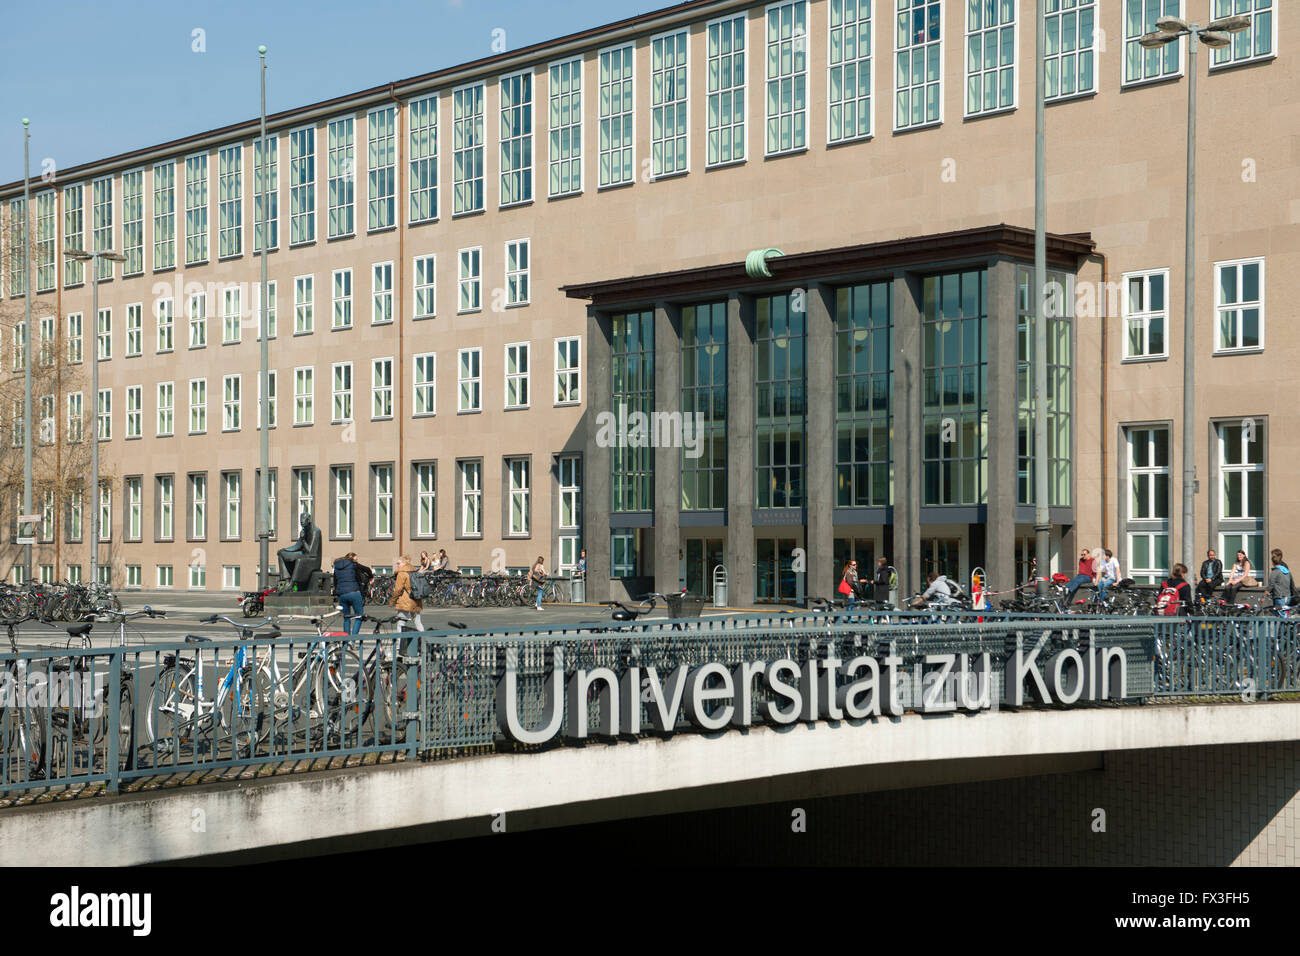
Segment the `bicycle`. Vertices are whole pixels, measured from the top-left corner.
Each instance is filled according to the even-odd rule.
[[[26,663],[18,659],[19,649],[16,642],[16,628],[20,621],[10,619],[4,622],[13,658],[6,666],[4,677],[4,698],[2,738],[5,780],[25,779],[31,780],[44,778],[46,749],[45,726],[38,707],[33,707],[30,698]],[[18,767],[10,767],[16,753]]]

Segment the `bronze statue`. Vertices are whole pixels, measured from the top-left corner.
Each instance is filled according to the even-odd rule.
[[[300,518],[301,533],[294,544],[277,552],[280,568],[280,578],[282,583],[287,582],[287,586],[304,589],[308,586],[313,572],[320,570],[322,559],[322,538],[320,530],[315,527],[309,514],[305,513]]]

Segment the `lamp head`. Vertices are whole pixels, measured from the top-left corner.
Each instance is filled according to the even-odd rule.
[[[258,45],[258,51],[259,55],[264,56],[267,52],[267,47],[264,45]]]
[[[1157,30],[1167,33],[1175,34],[1181,32],[1189,31],[1189,24],[1184,20],[1178,17],[1170,16],[1161,16],[1156,21]]]

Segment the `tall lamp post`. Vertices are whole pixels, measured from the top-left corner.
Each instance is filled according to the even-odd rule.
[[[24,377],[25,381],[24,404],[24,467],[23,514],[30,516],[32,507],[32,430],[31,397],[32,393],[31,324],[32,284],[30,246],[31,207],[30,202],[29,153],[30,130],[28,118],[22,118],[24,132],[24,171],[23,230],[24,308],[25,313],[24,336]],[[32,547],[29,542],[24,548],[24,582],[31,581],[32,561]],[[29,523],[25,537],[30,541],[33,536]]]
[[[99,337],[98,310],[99,260],[126,262],[126,256],[109,250],[98,250],[91,252],[71,248],[63,250],[66,257],[90,263],[92,296],[92,313],[95,335],[91,366],[92,374],[91,393],[94,412],[91,440],[91,535],[90,558],[90,582],[92,586],[98,584],[98,553],[100,540],[99,517],[100,492],[98,439],[98,347]]]
[[[1196,481],[1194,384],[1195,380],[1195,337],[1194,300],[1196,283],[1195,236],[1195,169],[1197,94],[1197,55],[1200,41],[1212,48],[1227,47],[1231,42],[1229,34],[1250,28],[1250,17],[1237,15],[1215,20],[1204,26],[1170,16],[1159,17],[1156,22],[1157,30],[1142,36],[1138,42],[1145,49],[1158,49],[1185,36],[1189,39],[1188,77],[1189,87],[1187,129],[1184,294],[1182,469],[1182,552],[1188,565],[1193,567],[1195,560],[1195,524],[1194,517]]]
[[[259,372],[260,392],[259,412],[260,434],[259,460],[262,485],[257,508],[257,535],[259,543],[259,566],[258,585],[259,591],[266,591],[269,572],[269,543],[271,522],[269,488],[269,349],[267,319],[267,255],[269,244],[268,226],[269,210],[264,202],[260,210],[261,266],[261,279],[259,299],[260,365]],[[266,125],[266,45],[258,46],[260,61],[261,119],[259,146],[262,152],[262,175],[266,175],[269,165]],[[265,185],[257,182],[258,187]]]

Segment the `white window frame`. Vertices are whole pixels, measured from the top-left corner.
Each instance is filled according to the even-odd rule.
[[[175,301],[171,297],[159,299],[155,313],[157,326],[156,345],[156,351],[159,354],[174,352]]]
[[[690,28],[684,26],[652,37],[649,42],[651,87],[651,175],[653,179],[667,178],[689,173],[692,144],[690,116],[690,93],[692,78],[690,63]],[[668,41],[672,41],[675,56],[680,55],[680,65],[675,61],[671,69],[655,68],[655,55],[657,46],[666,46]],[[663,115],[670,110],[680,113],[680,130],[674,118],[672,135],[663,135],[668,126],[663,121]],[[656,103],[655,96],[668,87],[667,80],[672,73],[675,97]],[[679,142],[684,145],[681,157],[675,155],[671,167],[663,161],[666,155],[664,148],[670,144],[677,153]],[[676,84],[676,74],[679,70],[683,78],[680,84]]]
[[[238,344],[242,337],[242,291],[239,285],[224,287],[222,294],[223,334],[223,344]]]
[[[584,59],[578,56],[550,62],[547,66],[547,165],[548,197],[555,198],[580,194],[584,191],[585,175],[583,132],[583,103],[585,94]],[[577,165],[576,188],[555,189],[557,181],[562,182],[563,178],[558,172],[566,164]],[[569,155],[565,157],[563,148],[556,149],[556,140],[565,138],[566,133],[570,146]],[[571,81],[567,90],[562,89],[563,78],[559,75],[561,71],[567,72],[571,80],[576,77],[576,89]],[[569,123],[556,122],[557,114],[562,117],[565,104],[569,106]]]
[[[498,99],[498,175],[499,209],[531,204],[535,198],[537,156],[536,143],[536,116],[537,78],[532,67],[503,75],[497,81]],[[505,107],[505,84],[521,78],[527,77],[528,89],[528,99],[510,107]],[[526,110],[528,132],[506,136],[507,112],[514,109]],[[506,150],[515,143],[521,144],[521,152],[526,145],[528,156],[526,177],[522,163],[519,169],[506,169]],[[527,195],[507,199],[507,177],[517,177],[521,188],[527,187]]]
[[[207,378],[199,378],[189,380],[189,434],[194,435],[205,434],[207,430]],[[198,394],[198,401],[196,401],[196,385]]]
[[[372,264],[371,272],[372,282],[372,312],[371,325],[387,325],[393,323],[395,314],[394,291],[394,262],[390,260]]]
[[[999,17],[998,24],[992,27],[982,21],[979,30],[972,30],[971,11],[973,6],[968,2],[965,6],[965,42],[963,48],[964,69],[963,114],[966,118],[978,117],[1013,111],[1018,108],[1019,52],[1020,31],[1019,0],[999,0],[993,4],[993,9]],[[970,46],[973,36],[978,33],[983,38],[994,32],[998,33],[997,42],[998,61],[992,69],[986,68],[983,63],[973,70],[970,60]],[[991,76],[997,80],[997,103],[991,107],[980,105],[972,110],[969,97],[971,80],[977,74],[981,77],[981,92]],[[1002,36],[1008,25],[1000,21],[1003,2],[1009,2],[1011,14],[1011,63],[1007,66],[1001,62]],[[1001,74],[1007,69],[1011,70],[1011,103],[1006,105],[1001,102]],[[979,11],[987,14],[987,4],[980,4]]]
[[[66,315],[68,345],[68,364],[81,364],[84,360],[84,339],[83,335],[84,323],[83,313],[77,312]]]
[[[827,0],[827,92],[826,115],[827,145],[871,140],[875,134],[876,75],[873,45],[876,24],[872,14],[871,5],[860,0],[855,4],[858,10],[867,10],[866,17],[859,15],[853,26],[856,55],[851,58],[845,57],[843,35],[848,26],[843,18],[844,0]],[[863,132],[857,129],[857,106],[862,98],[857,92],[860,74],[865,67],[867,74],[867,130]],[[843,135],[845,110],[852,108],[854,132],[850,135]],[[841,111],[841,136],[832,136],[834,112],[837,106]],[[848,93],[843,77],[851,65],[855,79],[853,93]],[[834,101],[832,92],[837,71],[840,77],[840,100]],[[839,47],[841,59],[837,62],[831,62],[836,48],[835,37],[837,30],[841,35]],[[862,24],[866,25],[868,40],[864,45],[861,39]],[[842,20],[837,26],[834,21],[834,14],[838,8]]]
[[[316,217],[318,202],[318,177],[319,130],[314,123],[288,131],[287,136],[289,143],[289,222],[290,248],[316,242]],[[311,173],[311,177],[295,184],[294,180],[296,172],[294,150],[296,145],[310,138],[310,152],[305,152],[297,159],[297,163],[302,165]],[[298,232],[307,233],[300,238],[294,238]]]
[[[185,182],[185,204],[184,213],[186,250],[184,265],[189,266],[206,264],[211,258],[211,236],[212,218],[210,214],[214,178],[211,174],[209,153],[205,150],[184,156]],[[200,204],[190,206],[190,169],[192,160],[201,160],[203,198]],[[202,219],[201,231],[192,234],[190,229],[191,211],[198,213],[196,217]],[[191,258],[191,247],[202,254]]]
[[[1045,12],[1046,43],[1050,46],[1053,41],[1052,25],[1055,25],[1056,52],[1045,54],[1046,73],[1050,74],[1052,66],[1056,68],[1057,93],[1051,94],[1048,86],[1049,76],[1045,76],[1045,98],[1049,103],[1097,94],[1098,90],[1098,77],[1101,52],[1098,48],[1098,31],[1102,29],[1097,20],[1100,0],[1076,0],[1075,6],[1067,10],[1058,5],[1054,12]],[[1079,64],[1085,52],[1092,58],[1091,85],[1085,88],[1078,86]],[[1062,50],[1063,25],[1068,19],[1073,19],[1075,26],[1075,44],[1072,51]],[[1085,10],[1092,10],[1092,27],[1090,41],[1086,47],[1082,45],[1081,19]],[[1073,57],[1072,70],[1076,85],[1074,90],[1063,92],[1064,62],[1067,57]]]
[[[314,366],[295,367],[294,374],[295,399],[294,420],[295,427],[314,425]],[[306,388],[302,388],[305,382]]]
[[[157,390],[157,437],[173,437],[174,431],[175,389],[173,381],[158,383]]]
[[[436,386],[437,382],[436,365],[436,352],[418,353],[413,358],[413,374],[412,417],[432,417],[436,415]]]
[[[1273,0],[1268,7],[1261,8],[1259,4],[1269,0],[1254,0],[1251,11],[1242,15],[1251,17],[1251,27],[1239,34],[1233,34],[1233,47],[1210,50],[1209,67],[1211,71],[1224,70],[1252,63],[1269,61],[1276,58],[1280,34],[1278,27],[1281,0]],[[1252,51],[1255,45],[1256,31],[1259,19],[1266,14],[1271,18],[1270,53],[1253,53],[1237,59],[1234,48],[1237,38],[1246,35],[1249,39],[1249,45]],[[1226,0],[1211,0],[1210,11],[1210,20],[1236,13],[1236,4],[1231,0],[1227,0],[1227,13],[1219,13],[1220,5]],[[1219,52],[1230,52],[1227,60],[1219,60]]]
[[[1265,351],[1266,343],[1266,261],[1264,256],[1215,262],[1214,267],[1214,355],[1249,354]],[[1234,303],[1222,303],[1221,271],[1227,268],[1235,269],[1237,273],[1237,289],[1241,293],[1244,267],[1257,264],[1259,269],[1259,300],[1239,300]],[[1222,337],[1222,315],[1227,312],[1237,312],[1235,327],[1238,340],[1243,337],[1244,329],[1241,312],[1257,307],[1259,314],[1259,345],[1246,346],[1238,345],[1225,346]]]
[[[899,55],[906,50],[909,55],[909,67],[913,52],[918,49],[923,50],[931,44],[937,42],[938,46],[937,60],[939,68],[937,84],[938,117],[930,120],[925,115],[919,122],[912,122],[909,115],[905,122],[899,115],[898,98],[899,90],[895,81],[894,101],[892,109],[895,132],[942,125],[945,117],[944,99],[945,79],[945,67],[944,62],[946,50],[945,7],[944,0],[938,0],[939,37],[937,41],[927,39],[918,43],[912,39],[905,48],[899,46],[899,31],[896,24],[893,30],[893,54],[892,63],[893,75],[897,78]],[[917,85],[907,84],[905,88],[909,93],[909,110],[912,96],[919,90],[923,92],[932,81],[924,79]],[[893,4],[896,20],[899,0],[894,0]],[[928,50],[925,56],[928,63]]]
[[[1148,361],[1169,358],[1170,302],[1170,270],[1166,268],[1126,273],[1122,276],[1123,354],[1125,361]],[[1163,324],[1164,350],[1158,353],[1150,351],[1149,336],[1152,319],[1159,319]],[[1159,310],[1151,309],[1151,280],[1156,277],[1162,278],[1164,290],[1164,307]],[[1139,322],[1142,328],[1142,336],[1145,347],[1141,353],[1131,352],[1131,327]],[[1130,292],[1131,282],[1141,282],[1142,310],[1131,311],[1132,304]]]
[[[222,565],[222,589],[228,591],[239,591],[241,588],[241,567],[238,565]]]
[[[390,464],[372,465],[371,474],[373,493],[374,521],[374,538],[379,539],[390,539],[394,537],[395,518],[394,513],[394,466]]]
[[[77,444],[83,440],[84,428],[84,397],[81,391],[67,393],[67,425],[68,443]]]
[[[231,540],[237,539],[241,536],[242,500],[242,475],[238,472],[225,472],[222,477],[225,506],[223,511],[224,537]]]
[[[400,123],[397,112],[398,104],[387,104],[370,109],[366,115],[367,175],[366,205],[367,209],[367,233],[380,232],[395,228],[397,224],[397,162],[400,151],[398,141]],[[377,139],[391,140],[390,162],[374,165]],[[375,133],[377,128],[375,117],[381,114],[388,114],[389,130],[387,135],[377,138]],[[388,205],[387,222],[383,221],[382,211],[385,199]],[[387,197],[378,182],[388,181]]]
[[[126,478],[125,487],[126,509],[124,533],[125,540],[138,542],[143,539],[143,477]],[[107,524],[101,523],[101,531],[106,528]],[[103,503],[103,498],[101,494],[101,508]]]
[[[156,272],[175,269],[177,265],[177,251],[176,246],[177,230],[179,176],[177,160],[173,159],[153,164],[150,175],[150,186],[152,218],[152,270]],[[170,168],[171,185],[169,189],[158,186],[159,170]],[[159,210],[159,199],[166,196],[170,190],[170,209]]]
[[[1133,0],[1118,0],[1121,6],[1120,13],[1120,24],[1119,67],[1121,75],[1121,88],[1129,88],[1181,77],[1186,73],[1186,37],[1181,37],[1173,42],[1177,49],[1178,66],[1175,71],[1150,77],[1145,76],[1130,80],[1127,75],[1127,64],[1129,45],[1137,46],[1138,38],[1150,30],[1155,30],[1154,24],[1147,25],[1134,36],[1128,36],[1128,5]],[[1186,0],[1178,0],[1178,9],[1175,15],[1185,19]],[[1163,57],[1167,47],[1154,51]],[[1144,11],[1146,0],[1138,0]],[[1144,57],[1148,51],[1138,47]],[[1160,15],[1166,15],[1163,5]],[[1145,65],[1141,70],[1145,75]]]
[[[488,137],[487,120],[486,82],[480,81],[455,88],[452,92],[452,128],[453,218],[483,212],[486,206],[487,154],[486,144]],[[477,166],[479,175],[458,176],[458,172],[465,169],[464,157]],[[468,96],[475,111],[458,118],[458,109],[463,110]],[[477,182],[478,197],[466,196],[467,191],[472,192]],[[467,124],[472,135],[473,143],[466,134]],[[478,198],[476,203],[466,202],[467,198]],[[479,128],[473,129],[473,123],[477,117]]]
[[[507,511],[507,538],[528,538],[531,534],[531,459],[524,457],[509,457],[505,458],[508,486]],[[522,527],[516,524],[516,512],[522,517]]]
[[[597,174],[598,190],[622,187],[636,182],[639,173],[636,149],[636,104],[637,100],[636,43],[622,43],[599,50],[596,56],[597,88]],[[606,81],[602,79],[606,58],[616,53],[628,55],[631,63],[629,76],[620,78],[617,83],[630,83],[630,92],[624,100],[628,107],[616,113],[604,114],[604,103],[613,97],[607,94],[607,87],[612,91],[615,80]],[[614,141],[609,132],[616,120],[623,128],[618,139],[619,145],[606,147],[604,143]],[[618,178],[613,177],[613,156],[626,153],[619,156],[620,173]],[[629,132],[625,143],[621,134],[624,131]],[[609,161],[609,174],[607,179],[605,166]],[[624,68],[620,55],[620,71]]]
[[[436,254],[416,256],[413,263],[413,320],[436,317]],[[427,309],[422,308],[422,302],[427,302]]]
[[[242,142],[222,146],[217,149],[217,231],[218,261],[242,257],[244,249],[243,236],[247,221],[245,206],[244,171],[244,152]],[[224,180],[234,178],[235,199],[222,199]],[[233,169],[223,173],[222,165],[232,151],[238,157]],[[223,240],[230,236],[234,251],[223,252]],[[228,224],[226,218],[228,214],[236,217],[233,225]]]
[[[112,388],[100,388],[96,400],[96,439],[102,442],[111,441],[112,437]]]
[[[96,326],[96,355],[99,362],[106,362],[112,360],[112,307],[103,307],[98,310]]]
[[[482,246],[458,249],[458,292],[457,313],[462,314],[482,311]],[[476,267],[472,273],[466,273],[467,262],[466,257],[467,252],[471,257],[468,264]],[[467,292],[472,292],[472,298],[467,306]]]
[[[207,343],[207,331],[206,292],[197,292],[190,295],[188,301],[188,349],[195,349],[205,348]],[[198,307],[196,312],[196,303]]]
[[[557,526],[559,530],[573,532],[580,530],[582,523],[581,475],[582,459],[580,455],[559,455],[557,459],[557,482],[559,502],[557,517]],[[565,521],[566,512],[572,520]]]
[[[553,343],[554,377],[553,402],[555,406],[580,405],[582,400],[581,363],[582,348],[580,336],[557,337]],[[570,365],[561,365],[562,347],[572,346],[576,353],[571,360],[576,364]],[[567,384],[567,388],[562,387],[562,383]]]
[[[192,540],[205,540],[207,536],[206,508],[207,498],[207,477],[206,473],[188,475],[188,480],[190,496],[190,533],[188,537]]]
[[[531,405],[531,351],[529,342],[515,342],[506,344],[504,348],[504,365],[505,373],[504,396],[504,409],[509,410],[528,409]],[[524,370],[511,372],[513,351],[516,369],[518,366],[518,360],[522,355]],[[511,401],[513,386],[515,401]]]
[[[175,540],[174,522],[175,484],[174,475],[163,475],[155,477],[155,485],[158,496],[158,530],[157,538],[161,540]]]
[[[123,278],[142,275],[145,269],[144,244],[145,200],[146,194],[144,186],[144,166],[123,171],[121,179],[122,205],[122,253],[127,259],[122,264]],[[128,196],[128,178],[134,183],[138,181],[138,195]],[[137,244],[133,244],[128,237],[132,234],[138,234],[139,240]],[[139,219],[128,215],[138,205]]]
[[[126,440],[139,439],[143,437],[142,422],[143,387],[140,385],[126,386],[125,435]]]
[[[329,119],[326,123],[327,161],[326,219],[328,240],[356,236],[356,203],[359,192],[359,172],[356,160],[357,132],[356,116],[349,114]],[[346,128],[349,142],[338,146],[334,145],[336,128]],[[336,190],[347,190],[346,200],[335,202]],[[336,166],[342,167],[336,172]]]
[[[391,420],[394,416],[394,361],[391,356],[372,359],[372,394],[371,421]]]
[[[345,424],[353,421],[353,362],[347,361],[331,365],[331,424]]]
[[[114,176],[109,175],[93,179],[90,184],[90,215],[89,228],[91,248],[96,251],[106,251],[115,248],[114,238],[116,225],[114,207],[116,201]],[[96,278],[101,281],[112,281],[115,275],[116,262],[106,258],[96,258]],[[107,202],[99,200],[99,188],[107,183]],[[106,213],[107,225],[100,225],[101,213]]]
[[[352,538],[354,533],[354,488],[355,474],[353,466],[331,466],[331,473],[334,495],[333,522],[334,538]]]
[[[314,334],[314,274],[294,276],[294,335],[303,335]],[[307,295],[304,299],[301,294],[305,290]]]
[[[791,45],[789,77],[780,74],[774,79],[768,76],[765,68],[763,85],[764,101],[764,156],[770,157],[798,153],[808,149],[810,130],[809,118],[810,26],[808,0],[782,0],[764,7],[764,65],[768,62],[773,42],[768,35],[769,19],[774,11],[778,19],[778,37],[775,43],[779,46],[787,42],[787,38],[781,38],[781,11],[786,8],[791,9],[791,34],[788,41]],[[780,145],[780,122],[785,113],[781,109],[779,92],[777,98],[777,114],[769,116],[768,105],[771,98],[769,88],[774,81],[778,86],[787,79],[791,82],[790,144],[787,148]],[[802,108],[795,106],[795,85],[802,76],[804,95]],[[774,117],[778,125],[776,146],[769,142],[768,129]],[[796,12],[802,8],[804,33],[799,33]],[[802,116],[802,143],[796,144],[796,128]],[[802,69],[795,67],[801,56],[803,65]],[[779,72],[781,59],[778,51],[777,61]]]
[[[349,268],[333,270],[331,279],[332,301],[332,316],[331,329],[336,331],[353,328],[353,270]],[[346,288],[340,289],[341,282]]]
[[[140,301],[126,305],[126,336],[125,357],[129,358],[142,356],[143,344],[143,305]]]
[[[440,181],[438,164],[439,160],[439,119],[440,99],[437,93],[413,99],[408,103],[407,141],[409,149],[408,169],[407,222],[413,224],[437,221],[439,217]],[[414,142],[416,126],[414,111],[416,104],[429,104],[428,114],[432,121],[420,124],[419,130],[428,130],[432,146],[429,155],[415,156]],[[430,215],[418,217],[411,215],[416,196],[421,193],[428,193]],[[428,176],[429,184],[416,188],[417,167]]]
[[[223,377],[223,432],[236,432],[242,429],[242,376],[238,374],[230,374]]]
[[[254,254],[260,254],[264,240],[258,233],[261,217],[265,214],[265,226],[271,240],[267,245],[267,251],[279,250],[279,209],[280,137],[278,133],[268,133],[264,142],[260,136],[253,140],[250,152],[253,171],[253,220],[250,224],[253,237],[252,250]],[[261,189],[264,178],[269,180],[266,190]],[[267,162],[259,163],[259,154],[267,158]],[[265,209],[260,208],[264,197],[266,201]]]
[[[415,483],[416,509],[414,537],[420,539],[436,539],[437,529],[437,485],[436,462],[417,462],[415,466]]]
[[[482,349],[477,347],[459,349],[457,356],[458,386],[458,414],[478,413],[482,411]],[[467,355],[473,357],[473,366],[468,370],[474,374],[466,375],[464,360]],[[466,405],[467,387],[471,390],[468,394],[475,399],[470,404]]]
[[[273,370],[268,370],[269,401],[267,403],[267,409],[268,427],[272,429],[277,427],[278,394],[277,381],[277,372]],[[255,430],[261,431],[261,403],[262,399],[261,392],[262,386],[260,373],[255,377],[257,382],[258,406],[258,412]]]
[[[1264,438],[1264,429],[1253,423],[1250,431],[1242,420],[1215,421],[1215,443],[1219,476],[1219,501],[1218,516],[1221,521],[1263,521],[1267,512],[1267,492],[1263,446]],[[1226,486],[1230,475],[1240,475],[1242,515],[1228,515]],[[1238,430],[1240,459],[1239,463],[1228,463],[1226,453],[1229,442],[1226,433],[1228,429]],[[1248,474],[1265,475],[1261,482],[1261,501],[1251,501]],[[1261,448],[1259,462],[1249,462],[1249,448],[1252,444]],[[1253,433],[1253,441],[1247,439]]]
[[[706,90],[706,168],[719,168],[747,161],[750,130],[748,119],[750,106],[748,77],[751,59],[748,32],[749,17],[742,11],[707,22],[705,29],[706,62],[705,67],[706,85],[712,74],[712,61],[719,60],[718,72],[721,77],[721,59],[731,57],[733,83],[724,89],[720,84],[718,90]],[[736,90],[740,90],[742,106],[739,121],[741,132],[741,155],[724,160],[711,158],[708,141],[716,131],[718,135],[718,156],[722,156],[721,133],[725,128],[734,143],[734,130],[737,125],[734,102]],[[710,34],[717,26],[720,46],[723,25],[730,31],[738,21],[740,27],[739,33],[741,44],[739,51],[742,64],[739,83],[735,82],[734,59],[738,53],[733,43],[728,53],[709,53]],[[724,126],[721,120],[721,103],[724,97],[731,97],[731,122]],[[715,110],[712,104],[716,96],[717,102],[718,127],[710,126]],[[734,32],[730,37],[734,42]]]
[[[483,516],[482,459],[457,461],[457,477],[461,502],[460,538],[481,538],[483,534]],[[467,481],[472,473],[474,480],[472,484]],[[471,518],[475,519],[471,525]]]
[[[161,590],[172,590],[174,586],[174,570],[172,565],[156,565],[157,584],[157,588]]]
[[[505,242],[504,258],[506,301],[506,307],[523,306],[530,304],[531,282],[531,239],[525,238]],[[517,267],[521,257],[524,263],[522,268]],[[524,254],[519,257],[520,249]],[[511,268],[513,262],[515,269]]]

